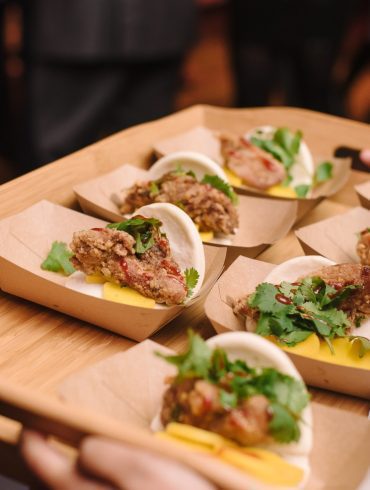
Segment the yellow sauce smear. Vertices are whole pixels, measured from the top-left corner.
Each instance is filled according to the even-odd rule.
[[[103,297],[104,299],[124,304],[133,306],[137,306],[145,308],[155,308],[155,299],[145,297],[135,290],[128,287],[122,287],[117,284],[106,282],[103,286]]]
[[[207,242],[211,241],[214,237],[214,233],[211,231],[207,232],[199,232],[199,234],[203,242]]]
[[[147,298],[135,290],[131,288],[127,287],[122,287],[115,283],[109,282],[103,277],[99,275],[90,275],[85,278],[85,282],[92,284],[103,284],[103,297],[104,299],[128,305],[133,306],[137,306],[145,308],[155,308],[155,300],[151,298]]]
[[[271,485],[283,486],[287,486],[291,487],[299,484],[303,477],[303,470],[300,468],[287,462],[278,455],[265,449],[239,446],[231,441],[211,432],[188,425],[176,423],[171,423],[167,425],[165,432],[159,432],[155,435],[162,439],[180,443],[186,446],[190,449],[208,454],[214,456],[231,465],[247,473],[257,479]]]
[[[288,347],[280,343],[273,337],[267,337],[273,342],[287,352],[330,363],[345,366],[366,369],[370,369],[370,352],[365,353],[362,358],[359,356],[360,346],[358,341],[352,341],[346,338],[337,338],[332,340],[332,344],[334,349],[335,354],[332,354],[329,347],[325,341],[321,341],[316,334],[312,334],[304,341],[293,347]]]
[[[200,232],[199,229],[199,225],[197,224],[195,224],[195,226],[197,229],[201,238],[202,242],[207,242],[211,241],[214,237],[214,232],[212,231],[204,232]]]
[[[265,192],[269,195],[277,197],[293,198],[297,198],[297,195],[294,189],[290,187],[287,187],[279,185],[275,185],[266,190]]]
[[[228,180],[229,184],[230,184],[233,186],[239,187],[242,186],[243,182],[241,178],[236,175],[231,169],[225,166],[224,168],[223,166],[223,170]]]
[[[85,282],[89,284],[104,284],[107,280],[107,279],[100,275],[96,274],[92,275],[86,275],[85,278]]]

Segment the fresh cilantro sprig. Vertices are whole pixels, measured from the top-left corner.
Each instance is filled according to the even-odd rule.
[[[330,161],[327,161],[320,163],[317,167],[315,171],[313,182],[314,187],[323,183],[329,180],[333,177],[333,163],[329,162]]]
[[[287,128],[278,128],[271,139],[260,138],[256,136],[252,136],[251,143],[266,151],[274,156],[279,161],[283,164],[288,174],[290,169],[294,163],[296,154],[298,154],[302,137],[302,132],[298,130],[294,134]]]
[[[299,283],[293,283],[283,282],[278,286],[268,283],[262,283],[257,287],[255,292],[248,298],[248,305],[259,311],[256,333],[265,336],[273,335],[289,346],[293,346],[309,337],[313,332],[328,343],[332,351],[331,339],[338,337],[345,337],[347,329],[352,325],[345,311],[339,309],[341,302],[354,292],[360,286],[348,285],[338,290],[334,288],[318,277],[305,278]]]
[[[191,267],[193,268],[189,268],[184,271],[184,275],[187,288],[187,298],[191,297],[193,295],[193,291],[197,284],[199,279],[199,274],[198,272],[195,268]]]
[[[164,359],[168,362],[176,366],[178,370],[177,378],[178,382],[188,378],[196,377],[207,378],[210,366],[212,351],[200,336],[196,334],[190,329],[188,332],[188,347],[187,351],[179,355],[164,355],[160,353],[155,353],[160,357]]]
[[[201,183],[206,184],[208,184],[224,193],[231,201],[234,205],[237,205],[238,201],[238,199],[237,195],[233,190],[231,186],[217,175],[205,175],[202,180]]]
[[[307,195],[313,186],[306,184],[301,184],[296,186],[295,185],[294,189],[296,193],[297,197],[302,198],[306,198]]]
[[[315,170],[311,185],[303,184],[294,187],[295,192],[299,198],[305,198],[310,190],[329,180],[333,177],[333,163],[326,161],[318,165]]]
[[[46,258],[42,263],[41,266],[42,269],[54,272],[62,272],[66,275],[70,275],[76,271],[69,259],[73,256],[73,253],[68,249],[66,244],[63,242],[53,241],[51,249]]]
[[[272,415],[269,425],[269,432],[277,442],[287,443],[299,440],[300,435],[299,422],[303,409],[308,405],[309,397],[305,385],[300,381],[290,376],[283,374],[272,368],[250,368],[245,361],[238,359],[232,362],[223,349],[217,348],[212,351],[199,335],[189,330],[188,349],[184,354],[168,356],[158,353],[158,355],[177,367],[178,371],[175,383],[191,378],[201,378],[219,387],[219,402],[225,410],[231,410],[237,407],[244,400],[252,396],[260,394],[265,396],[269,402],[269,409]]]
[[[133,218],[117,223],[108,224],[107,228],[115,229],[119,231],[124,231],[133,236],[136,242],[135,245],[135,253],[141,254],[150,249],[154,244],[154,236],[162,224],[161,221],[155,218],[133,217]]]
[[[258,133],[251,138],[251,143],[266,151],[271,154],[284,165],[287,175],[282,185],[288,186],[293,178],[290,174],[290,170],[295,161],[297,155],[299,151],[302,138],[302,132],[298,130],[294,133],[287,128],[278,128],[271,139],[267,139],[263,137],[258,137]],[[326,161],[318,165],[314,174],[311,185],[305,184],[298,185],[294,187],[297,197],[302,198],[306,197],[310,190],[327,181],[333,177],[333,163]]]

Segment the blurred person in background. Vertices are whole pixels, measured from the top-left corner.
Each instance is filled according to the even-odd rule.
[[[257,2],[242,0],[231,0],[231,30],[234,68],[236,79],[236,105],[241,106],[263,106],[273,104],[296,106],[329,113],[341,112],[338,102],[338,93],[332,79],[332,71],[349,21],[360,0],[303,0],[299,2],[292,0]]]
[[[5,47],[4,43],[5,37],[4,33],[5,27],[5,0],[0,0],[0,152],[3,154],[7,154],[9,149],[8,146],[8,135],[7,120],[9,116],[8,96],[5,60]]]
[[[195,0],[25,0],[23,4],[24,12],[24,43],[26,66],[26,92],[25,125],[22,160],[24,171],[49,162],[83,147],[104,136],[133,125],[169,114],[174,108],[174,98],[179,85],[179,71],[183,58],[194,38],[196,6]]]
[[[335,74],[339,82],[344,85],[345,99],[345,107],[347,116],[361,121],[370,123],[370,0],[362,0],[357,13],[353,18],[349,26],[348,31],[343,42],[342,55],[335,67]]]

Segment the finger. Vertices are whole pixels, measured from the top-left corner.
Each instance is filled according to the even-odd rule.
[[[70,460],[48,444],[45,437],[41,434],[37,432],[29,430],[23,430],[20,442],[20,450],[23,457],[30,468],[36,475],[40,479],[50,486],[55,487],[65,475],[69,475],[72,471],[72,464]]]
[[[360,158],[362,162],[366,165],[370,166],[370,149],[365,149],[360,152]]]
[[[43,482],[52,489],[59,490],[70,490],[78,488],[80,490],[106,490],[110,487],[94,481],[78,473],[77,468],[74,462],[49,444],[45,436],[37,432],[26,429],[21,433],[20,444],[20,452],[33,473]]]
[[[189,490],[215,490],[214,486],[186,467],[173,461],[154,454],[119,442],[97,437],[88,437],[83,440],[80,448],[79,463],[88,473],[106,480],[122,489],[133,490],[141,490],[146,487],[155,490]]]

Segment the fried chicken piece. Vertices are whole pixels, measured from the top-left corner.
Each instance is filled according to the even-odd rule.
[[[221,151],[225,161],[225,165],[229,168],[246,183],[253,187],[261,190],[265,190],[274,185],[280,184],[286,178],[286,172],[283,165],[269,153],[254,145],[245,139],[226,135],[220,136],[221,146]]]
[[[106,228],[98,228],[90,230],[75,232],[70,246],[75,255],[71,260],[74,267],[88,275],[93,274],[99,274],[123,286],[129,286],[147,297],[152,298],[158,303],[164,303],[168,305],[181,304],[187,296],[187,289],[184,278],[179,267],[171,256],[170,246],[166,237],[162,236],[158,230],[154,232],[154,245],[142,254],[135,254],[135,239],[129,234],[124,231]]]
[[[156,187],[153,193],[153,182],[146,182],[138,183],[128,190],[125,196],[120,212],[124,214],[133,212],[140,207],[155,202],[167,202],[177,205],[185,211],[199,227],[199,231],[212,231],[216,233],[229,234],[233,234],[238,226],[238,215],[235,207],[228,196],[221,191],[208,184],[198,182],[197,179],[189,175],[177,175],[173,173],[167,173],[160,179],[154,182]]]
[[[255,332],[259,316],[259,312],[258,309],[250,307],[248,304],[248,300],[251,295],[249,294],[239,298],[235,300],[232,304],[233,311],[235,315],[243,319],[246,323],[246,327],[247,331]]]
[[[192,378],[179,382],[174,382],[165,392],[161,416],[162,423],[166,425],[172,421],[191,425],[217,433],[242,445],[255,445],[269,440],[269,424],[271,417],[269,410],[269,403],[266,397],[262,395],[254,395],[240,402],[237,407],[232,409],[224,408],[220,402],[220,392],[221,388],[204,380]]]
[[[357,255],[359,256],[361,264],[366,265],[370,265],[370,228],[367,228],[361,232],[360,235],[357,245],[356,252],[357,250]]]

